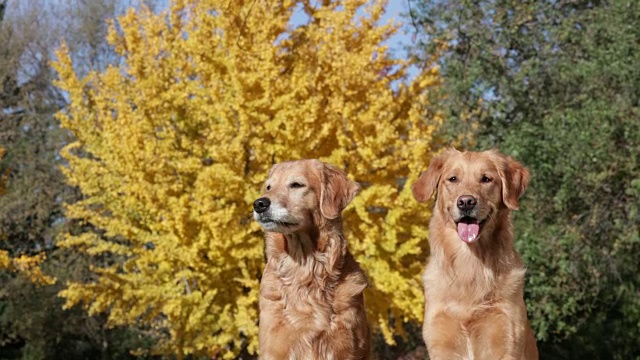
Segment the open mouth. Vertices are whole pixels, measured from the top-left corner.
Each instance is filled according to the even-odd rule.
[[[475,242],[478,239],[479,233],[486,220],[480,221],[474,217],[465,216],[460,218],[456,223],[458,234],[462,241],[468,244]]]

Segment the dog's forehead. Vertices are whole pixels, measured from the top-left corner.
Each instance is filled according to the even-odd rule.
[[[465,152],[456,154],[449,158],[444,167],[445,171],[455,171],[475,173],[479,173],[492,172],[497,170],[496,161],[492,153],[486,152]]]
[[[298,160],[296,161],[291,161],[280,163],[274,166],[271,171],[269,176],[268,181],[277,181],[291,179],[295,178],[298,179],[307,179],[312,178],[315,170],[314,164],[309,160]]]

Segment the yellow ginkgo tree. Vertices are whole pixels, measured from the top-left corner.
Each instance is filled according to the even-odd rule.
[[[408,79],[409,62],[391,58],[385,43],[399,26],[380,22],[387,2],[358,0],[284,1],[174,0],[163,13],[132,9],[113,25],[108,39],[122,59],[119,64],[79,79],[65,47],[57,53],[58,86],[69,93],[70,105],[57,117],[77,138],[62,151],[69,165],[63,169],[70,183],[81,190],[83,199],[67,206],[67,216],[85,221],[97,231],[67,234],[59,243],[93,258],[93,278],[84,283],[70,283],[62,293],[67,307],[82,304],[91,314],[106,312],[112,325],[139,325],[155,334],[157,341],[154,351],[182,356],[189,354],[232,357],[245,347],[252,353],[257,350],[257,297],[263,261],[263,237],[258,225],[250,221],[251,207],[272,164],[290,159],[317,158],[338,165],[364,188],[344,214],[351,249],[370,277],[371,286],[365,294],[370,321],[391,343],[404,322],[421,320],[423,308],[420,274],[427,255],[426,226],[429,214],[412,199],[405,181],[415,179],[430,161],[432,136],[440,121],[424,111],[430,93],[439,85],[439,74],[434,64],[422,64],[412,80]]]

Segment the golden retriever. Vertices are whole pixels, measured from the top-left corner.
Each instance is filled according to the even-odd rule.
[[[347,179],[344,173],[329,165],[316,160],[301,160],[277,164],[270,170],[263,195],[254,202],[254,218],[266,232],[265,241],[266,266],[261,280],[259,306],[259,352],[262,360],[302,359],[332,360],[370,359],[370,332],[365,312],[363,292],[368,283],[364,273],[348,250],[346,240],[343,235],[341,213],[359,190],[359,185]]]
[[[514,359],[539,359],[534,336],[528,320],[523,295],[525,268],[514,248],[510,211],[518,209],[518,200],[528,186],[529,172],[519,162],[494,150],[481,152],[461,152],[451,149],[434,158],[428,168],[412,186],[413,195],[420,202],[427,202],[437,189],[437,196],[429,228],[431,255],[423,277],[426,301],[423,328],[423,336],[431,359],[474,359],[481,360]]]

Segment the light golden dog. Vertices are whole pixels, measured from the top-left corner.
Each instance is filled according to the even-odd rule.
[[[367,285],[367,279],[358,264],[348,250],[342,231],[341,212],[359,191],[359,185],[347,179],[344,173],[331,166],[316,160],[303,160],[277,164],[270,170],[263,195],[254,202],[254,217],[266,232],[266,265],[261,282],[260,292],[259,351],[262,360],[304,359],[331,360],[369,359],[370,337],[364,306],[363,292]]]
[[[437,197],[429,229],[431,255],[423,277],[426,299],[423,334],[430,358],[434,360],[465,359],[487,360],[510,359],[538,359],[536,344],[527,316],[523,295],[525,267],[514,248],[510,211],[518,209],[518,198],[525,192],[529,179],[529,173],[520,163],[494,150],[482,152],[461,152],[451,149],[434,158],[428,169],[412,186],[413,195],[420,202],[427,202],[437,189]]]

